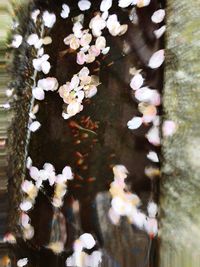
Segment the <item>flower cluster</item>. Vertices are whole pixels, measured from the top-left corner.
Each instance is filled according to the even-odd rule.
[[[85,97],[86,98],[90,98],[94,96],[97,92],[97,87],[100,83],[99,84],[99,79],[97,76],[93,75],[89,76],[89,70],[87,67],[83,67],[78,74],[75,74],[72,78],[70,82],[68,82],[59,88],[59,93],[64,102],[64,103],[68,104],[63,112],[63,117],[64,119],[68,119],[73,116],[82,111],[83,107],[82,103]]]
[[[53,198],[52,203],[55,207],[61,207],[63,202],[63,198],[66,193],[67,185],[67,181],[73,179],[73,175],[70,167],[66,166],[63,170],[61,174],[56,175],[54,166],[49,163],[45,163],[42,170],[41,168],[39,171],[38,167],[32,166],[32,160],[28,157],[27,164],[27,168],[29,169],[29,173],[32,180],[24,180],[21,186],[22,192],[26,195],[20,205],[21,215],[20,219],[23,232],[24,239],[31,239],[34,234],[34,230],[30,223],[30,219],[27,213],[30,209],[32,209],[35,203],[36,198],[40,189],[42,189],[44,181],[48,181],[50,186],[55,186],[55,190]]]
[[[139,209],[140,200],[137,195],[129,192],[126,185],[125,180],[127,178],[128,172],[125,166],[121,165],[115,165],[113,168],[114,177],[114,181],[110,184],[110,193],[112,197],[111,206],[109,213],[109,217],[113,224],[118,224],[121,216],[126,216],[132,224],[136,225],[140,229],[146,230],[146,231],[152,239],[157,233],[158,229],[156,217],[157,211],[157,206],[154,202],[150,202],[147,209],[148,213],[148,217],[142,212]]]
[[[93,38],[93,37],[91,33],[89,33],[89,29],[83,30],[82,29],[83,27],[80,21],[76,21],[73,27],[73,34],[71,34],[64,39],[64,44],[69,45],[71,49],[75,50],[79,49],[79,51],[77,54],[77,62],[79,65],[83,65],[85,63],[91,63],[95,61],[96,57],[98,57],[102,52],[102,54],[106,54],[108,53],[110,48],[106,46],[106,41],[105,37],[101,36],[99,36],[91,45]]]
[[[83,249],[87,249],[89,250],[93,248],[95,246],[96,242],[91,234],[87,233],[83,233],[74,243],[74,252],[71,256],[67,258],[66,262],[66,266],[70,266],[85,267],[85,266],[92,267],[98,267],[102,260],[102,255],[101,251],[96,250],[89,254],[83,251]]]

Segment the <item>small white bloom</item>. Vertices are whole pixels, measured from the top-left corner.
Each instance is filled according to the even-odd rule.
[[[26,266],[28,263],[28,258],[24,258],[17,261],[17,266],[20,267]]]
[[[91,234],[87,233],[85,233],[81,235],[80,238],[79,238],[84,248],[85,247],[87,249],[91,249],[95,246],[96,242]]]
[[[42,88],[36,87],[37,88],[33,88],[32,93],[35,99],[39,100],[43,100],[45,98],[45,94]]]
[[[82,0],[78,2],[78,6],[81,11],[84,11],[90,9],[91,5],[91,2],[87,0]]]
[[[154,53],[149,60],[148,66],[153,69],[155,69],[161,66],[164,61],[165,57],[163,48],[162,50],[159,50]]]
[[[61,17],[65,19],[66,18],[68,18],[70,11],[70,9],[68,5],[67,4],[63,4],[62,6],[62,10],[60,16],[61,14]]]
[[[35,24],[37,20],[38,15],[39,17],[40,11],[41,10],[37,9],[35,10],[31,13],[31,17],[33,20]]]
[[[83,107],[79,102],[73,102],[69,104],[67,108],[67,112],[70,116],[74,116],[75,115],[81,111],[82,111]]]
[[[37,180],[39,177],[39,172],[38,168],[37,168],[33,166],[32,166],[29,171],[30,177],[36,181],[37,181]]]
[[[42,45],[43,41],[42,43],[42,39],[39,38],[37,34],[33,34],[29,35],[29,36],[27,40],[27,43],[32,46],[32,45],[37,49],[39,49]]]
[[[101,12],[105,12],[109,10],[112,6],[112,0],[102,0],[100,7]]]
[[[127,178],[128,172],[127,168],[123,165],[115,165],[113,168],[114,178],[125,179]]]
[[[29,130],[32,132],[36,132],[41,126],[41,124],[37,121],[35,121],[31,123],[29,127]]]
[[[119,7],[124,8],[125,8],[131,5],[133,1],[134,0],[119,0],[119,4],[118,2]]]
[[[32,203],[30,201],[26,200],[25,200],[20,204],[20,208],[21,210],[26,212],[27,211],[31,209],[32,207]]]
[[[144,79],[140,73],[139,73],[135,75],[132,79],[130,83],[130,87],[134,90],[137,90],[143,85]]]
[[[102,50],[105,49],[106,45],[106,41],[105,37],[101,36],[99,36],[96,40],[95,45],[98,49]]]
[[[154,33],[157,39],[158,39],[164,34],[166,30],[166,26],[165,25],[160,28],[154,31]]]
[[[129,121],[128,121],[127,125],[129,129],[134,130],[134,129],[138,129],[142,124],[142,118],[140,117],[134,117]]]
[[[153,151],[149,151],[148,155],[147,153],[147,158],[153,162],[157,162],[155,163],[159,162],[159,159],[157,153]]]
[[[26,168],[29,169],[32,167],[32,160],[29,156],[26,161]]]
[[[107,47],[102,50],[102,54],[105,55],[110,51],[110,47]]]
[[[158,23],[162,22],[165,16],[165,10],[164,9],[160,9],[156,11],[155,11],[152,16],[151,19],[154,23]]]
[[[158,209],[157,204],[153,202],[149,202],[148,205],[147,209],[149,216],[149,217],[154,218],[155,218],[158,211]]]
[[[157,127],[153,127],[155,126],[151,127],[147,134],[146,133],[146,137],[151,144],[156,145],[154,146],[160,145],[160,137],[159,128]]]
[[[58,82],[56,78],[52,77],[48,77],[43,79],[38,80],[38,87],[42,88],[45,91],[56,91],[58,88]]]
[[[35,69],[35,70],[39,71],[43,71],[44,74],[48,74],[50,70],[51,66],[49,62],[48,63],[49,55],[45,54],[41,57],[36,59],[33,59],[33,66]]]
[[[43,17],[44,25],[49,28],[52,28],[56,21],[56,17],[54,13],[50,13],[47,11],[46,11],[43,13]]]
[[[11,46],[15,48],[19,48],[22,43],[23,37],[21,35],[17,34],[16,33],[13,37],[13,42],[12,40]]]
[[[106,27],[106,23],[104,19],[98,14],[96,16],[92,18],[90,22],[89,27],[92,31],[93,35],[96,37],[101,36],[102,32],[102,30]]]
[[[73,174],[71,168],[72,167],[67,166],[63,169],[62,173],[67,180],[72,180],[73,178]]]

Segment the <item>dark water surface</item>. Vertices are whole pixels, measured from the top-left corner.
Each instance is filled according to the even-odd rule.
[[[118,37],[105,36],[108,44],[111,48],[108,56],[99,59],[100,65],[99,73],[101,84],[98,88],[98,94],[85,102],[83,111],[70,119],[65,121],[61,116],[63,101],[57,93],[47,93],[44,101],[40,102],[40,110],[37,116],[42,125],[39,131],[33,134],[30,142],[29,154],[33,160],[33,165],[41,169],[45,162],[52,163],[59,174],[66,165],[71,166],[75,174],[75,179],[70,183],[62,211],[66,219],[67,233],[66,252],[60,256],[56,256],[44,247],[49,243],[53,210],[50,202],[52,191],[47,185],[45,189],[46,195],[40,193],[34,209],[31,214],[33,224],[35,228],[35,237],[31,242],[24,244],[23,242],[19,245],[18,252],[23,257],[30,256],[30,266],[52,267],[65,266],[65,259],[70,253],[73,240],[83,232],[91,232],[98,241],[98,248],[102,248],[104,253],[102,266],[108,267],[112,266],[135,267],[156,266],[157,258],[155,246],[157,241],[153,241],[150,259],[151,265],[148,265],[149,239],[145,233],[136,229],[123,220],[120,227],[110,225],[106,215],[110,204],[109,196],[106,192],[113,179],[112,166],[116,164],[122,164],[126,166],[130,173],[128,180],[132,191],[140,196],[144,209],[152,192],[151,181],[144,175],[144,169],[149,163],[146,157],[147,152],[152,148],[144,136],[149,127],[143,127],[133,132],[128,129],[126,123],[135,115],[139,115],[129,84],[131,77],[129,73],[130,66],[144,69],[143,75],[150,86],[161,90],[162,84],[162,71],[150,71],[144,67],[150,56],[160,45],[153,35],[153,31],[158,26],[152,25],[150,18],[152,13],[160,6],[157,1],[152,1],[150,7],[138,9],[139,25],[133,25],[128,19],[128,11],[116,9],[115,4],[110,13],[117,13],[122,23],[129,23],[129,30],[125,35]],[[71,32],[72,26],[70,19],[64,20],[57,15],[57,21],[51,33],[54,42],[46,49],[50,56],[50,62],[53,67],[49,76],[56,77],[61,85],[71,79],[72,75],[78,72],[83,67],[75,64],[75,54],[61,54],[67,48],[62,41]],[[61,6],[57,1],[52,9],[60,14]],[[80,209],[78,213],[74,214],[73,205],[78,201]],[[122,53],[126,42],[130,48],[128,55]],[[86,14],[86,27],[92,13],[90,9]],[[99,66],[95,64],[87,65],[92,72]],[[46,8],[45,1],[36,1],[40,7]],[[70,16],[79,14],[75,6]],[[156,185],[154,193],[155,199],[159,198]],[[74,122],[85,129],[81,130],[74,126]],[[94,13],[97,1],[94,1],[92,6]],[[51,4],[46,6],[51,9]]]

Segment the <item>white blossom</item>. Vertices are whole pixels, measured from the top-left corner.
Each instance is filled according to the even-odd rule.
[[[41,126],[41,124],[37,121],[35,121],[31,123],[29,127],[29,130],[32,132],[36,132]]]
[[[165,10],[164,9],[160,9],[156,11],[155,11],[152,16],[151,19],[154,23],[158,23],[162,22],[165,16]]]
[[[51,66],[48,60],[49,59],[49,55],[45,54],[43,56],[39,58],[33,59],[33,66],[35,70],[39,71],[43,71],[44,74],[48,74],[50,70]]]
[[[102,0],[100,7],[101,12],[105,12],[109,10],[112,6],[112,0]]]
[[[11,46],[15,48],[19,48],[22,43],[23,39],[24,38],[20,35],[19,34],[15,34],[13,37],[13,42],[12,40]]]
[[[30,201],[26,200],[25,200],[20,204],[20,208],[21,210],[26,212],[27,211],[31,209],[32,207],[32,203]]]
[[[84,248],[89,249],[91,249],[95,246],[96,242],[91,234],[87,233],[82,234],[79,238],[79,239],[81,242]]]
[[[157,51],[150,57],[149,61],[148,66],[153,69],[155,69],[161,66],[164,61],[165,57],[164,52],[164,50],[162,49]]]
[[[68,18],[70,11],[70,9],[68,5],[67,4],[63,4],[62,6],[62,10],[60,16],[61,14],[61,17],[65,19],[66,18]]]
[[[130,120],[129,120],[127,124],[128,128],[132,130],[137,129],[142,125],[142,118],[140,117],[134,117]]]
[[[47,11],[46,11],[43,13],[43,17],[44,25],[49,28],[52,28],[56,21],[56,17],[54,13],[50,13]]]
[[[20,267],[26,266],[28,263],[28,258],[21,258],[23,259],[19,259],[17,262],[17,266]]]
[[[166,26],[165,25],[163,26],[158,29],[154,31],[154,33],[157,39],[158,39],[164,34],[166,30]]]
[[[133,90],[137,90],[143,85],[144,79],[140,73],[138,73],[131,79],[130,86]]]
[[[153,162],[157,162],[155,163],[159,162],[159,159],[157,153],[153,151],[149,151],[148,155],[147,153],[147,158]]]
[[[91,5],[91,2],[88,0],[80,0],[78,3],[79,8],[82,12],[83,11],[90,9]]]
[[[157,204],[153,202],[149,202],[147,208],[149,216],[149,217],[154,218],[155,218],[158,211],[158,209]]]
[[[125,8],[131,5],[133,1],[134,0],[119,0],[119,4],[118,2],[119,7],[124,8]]]
[[[38,87],[36,87],[32,89],[32,93],[35,99],[39,100],[43,100],[45,98],[45,94],[42,88]]]

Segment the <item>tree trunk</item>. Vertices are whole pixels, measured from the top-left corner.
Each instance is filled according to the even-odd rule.
[[[200,100],[200,89],[199,84],[200,70],[199,57],[200,59],[199,39],[200,19],[200,1],[180,1],[168,0],[167,15],[167,57],[165,73],[164,100],[165,119],[169,119],[175,121],[177,125],[177,129],[174,135],[163,140],[163,153],[164,157],[163,174],[161,185],[161,229],[160,266],[164,267],[179,266],[183,267],[194,266],[199,266],[200,259],[199,254],[200,224],[200,199],[198,199],[200,178],[200,139],[199,135],[200,129],[200,122],[199,124],[200,112],[199,108]]]

